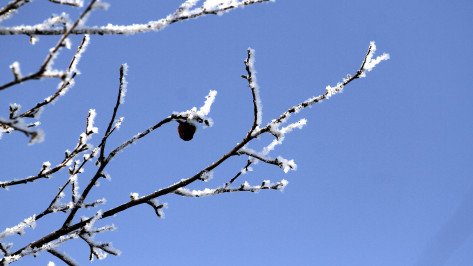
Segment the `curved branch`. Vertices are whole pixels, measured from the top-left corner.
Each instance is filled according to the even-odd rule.
[[[38,240],[33,242],[11,254],[10,256],[20,255],[24,250],[37,248],[68,234],[82,228],[94,220],[101,219],[112,216],[120,212],[130,208],[144,203],[149,204],[151,200],[170,193],[179,194],[185,196],[193,196],[192,191],[191,194],[181,188],[201,179],[202,174],[211,171],[232,156],[237,155],[246,144],[259,135],[265,132],[269,132],[272,125],[276,123],[280,124],[286,120],[289,115],[304,108],[329,97],[334,94],[341,91],[341,89],[355,79],[362,77],[365,72],[371,70],[366,68],[366,64],[371,64],[371,68],[382,60],[388,59],[383,55],[381,59],[379,57],[372,61],[371,58],[375,49],[373,42],[365,58],[361,67],[354,76],[344,79],[344,83],[339,83],[336,88],[327,87],[327,93],[320,96],[314,97],[291,108],[285,112],[277,119],[270,123],[264,128],[258,130],[253,134],[247,134],[245,138],[232,149],[216,161],[195,175],[143,197],[139,198],[134,198],[127,202],[105,212],[99,217],[93,217],[82,221],[72,225],[70,223],[75,214],[92,187],[101,176],[105,167],[116,154],[136,141],[162,125],[171,121],[182,118],[173,115],[164,119],[144,132],[139,134],[113,150],[100,166],[96,174],[92,179],[79,200],[72,210],[63,227],[53,232]],[[288,182],[284,180],[274,185],[270,184],[269,181],[263,181],[261,186],[252,187],[245,183],[239,188],[230,188],[229,184],[206,193],[200,193],[194,194],[202,196],[237,191],[254,191],[262,189],[282,189]],[[230,182],[233,182],[242,172],[241,170]],[[246,168],[252,163],[248,162]],[[4,262],[3,258],[0,262]]]

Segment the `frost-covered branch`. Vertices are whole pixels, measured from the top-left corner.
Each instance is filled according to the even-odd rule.
[[[78,7],[82,7],[83,5],[83,1],[81,0],[49,0],[50,2],[58,4],[67,5]]]
[[[288,181],[283,179],[282,181],[276,183],[272,183],[268,180],[264,180],[261,185],[257,186],[250,186],[247,181],[239,187],[225,187],[225,186],[213,189],[209,189],[207,188],[203,190],[191,190],[184,188],[180,188],[172,193],[186,197],[198,197],[211,196],[224,193],[228,193],[241,191],[254,192],[267,189],[278,190],[282,190],[288,185]]]
[[[0,10],[0,22],[5,19],[9,18],[12,14],[16,13],[17,9],[31,1],[32,0],[13,0]]]
[[[158,200],[159,199],[152,199],[146,203],[151,206],[154,210],[158,218],[164,218],[164,214],[163,209],[166,208],[167,208],[167,203],[160,204]]]
[[[356,79],[361,78],[366,76],[366,72],[370,71],[378,64],[382,61],[389,59],[389,54],[385,53],[373,60],[372,58],[376,49],[375,42],[371,42],[367,53],[364,58],[363,62],[359,70],[353,76],[347,75],[347,78],[343,78],[343,82],[338,83],[335,87],[327,86],[324,94],[311,98],[299,104],[292,107],[282,114],[279,118],[274,120],[265,127],[259,133],[270,130],[272,126],[283,123],[287,120],[292,113],[297,113],[303,109],[308,107],[315,103],[321,102],[322,100],[327,99],[336,94],[341,92],[345,86],[351,82]]]
[[[70,266],[78,266],[79,264],[71,257],[65,253],[58,250],[54,248],[52,248],[47,251],[62,261],[66,264]]]
[[[92,218],[88,220],[86,224],[80,231],[79,235],[81,239],[85,241],[88,245],[90,249],[90,254],[89,259],[91,262],[95,256],[98,259],[103,259],[108,255],[106,254],[118,255],[122,252],[112,247],[112,243],[102,243],[94,241],[95,234],[107,231],[112,231],[116,229],[115,226],[107,226],[99,228],[94,228],[93,226],[97,220],[99,220],[103,214],[102,211],[98,211]]]
[[[31,130],[28,128],[35,127],[40,124],[39,121],[28,125],[27,126],[22,118],[30,118],[39,119],[40,116],[45,106],[55,101],[60,96],[65,94],[69,88],[71,88],[74,84],[74,79],[78,72],[76,68],[81,56],[88,44],[89,40],[88,34],[83,39],[71,61],[67,70],[64,74],[59,77],[62,80],[56,93],[44,99],[43,101],[38,103],[32,108],[27,111],[20,114],[19,110],[21,106],[17,104],[10,104],[10,115],[9,120],[4,120],[0,118],[0,138],[2,133],[10,133],[15,130],[23,133],[30,138],[30,144],[41,142],[44,138],[44,134],[41,129],[35,130]],[[15,62],[12,66],[15,78],[14,82],[21,83],[22,80],[18,62]]]
[[[247,73],[247,75],[242,75],[241,77],[247,80],[252,93],[253,102],[254,108],[254,120],[251,129],[248,133],[250,136],[256,128],[261,124],[262,120],[262,105],[258,85],[256,81],[256,75],[255,77],[256,72],[254,68],[254,55],[255,51],[252,49],[247,49],[247,59],[244,61]]]
[[[4,239],[4,238],[14,234],[18,234],[20,235],[24,234],[24,230],[27,226],[28,227],[34,228],[36,225],[36,220],[37,220],[35,215],[33,215],[33,216],[26,219],[17,225],[9,228],[7,228],[2,232],[0,232],[0,241]]]
[[[100,258],[107,254],[119,254],[107,243],[103,244],[92,241],[94,234],[102,231],[113,230],[113,226],[96,229],[91,228],[97,220],[113,216],[132,207],[142,204],[147,204],[153,207],[158,217],[163,217],[162,209],[167,205],[159,203],[158,198],[165,195],[175,194],[187,197],[200,197],[240,191],[254,192],[265,189],[282,190],[288,183],[285,179],[276,183],[272,183],[268,180],[264,180],[261,185],[252,186],[245,182],[237,188],[231,186],[237,178],[248,171],[252,170],[250,166],[258,160],[280,166],[285,172],[296,168],[294,161],[285,159],[279,156],[275,159],[268,157],[268,153],[283,141],[286,134],[297,128],[302,128],[306,123],[306,119],[282,127],[291,114],[298,112],[314,103],[318,102],[340,92],[345,86],[355,79],[362,77],[378,63],[389,58],[386,54],[373,59],[375,48],[374,42],[372,42],[361,66],[354,76],[350,76],[334,88],[327,86],[325,94],[312,98],[289,109],[280,116],[269,123],[263,128],[259,128],[261,120],[258,116],[261,110],[258,106],[258,100],[256,83],[253,83],[255,74],[251,59],[252,51],[248,51],[248,57],[245,62],[248,74],[247,79],[253,95],[254,111],[254,120],[250,129],[242,141],[218,159],[192,176],[180,180],[145,196],[139,197],[137,193],[132,193],[129,201],[103,212],[98,212],[93,218],[85,218],[74,224],[72,222],[79,209],[87,206],[84,202],[91,190],[95,185],[99,178],[105,177],[104,170],[108,163],[121,151],[166,123],[173,121],[187,121],[211,125],[211,119],[206,117],[215,98],[216,92],[210,91],[204,104],[198,111],[195,107],[188,111],[179,113],[174,113],[146,130],[138,134],[114,149],[107,156],[103,155],[97,170],[81,194],[72,186],[72,191],[73,198],[69,205],[62,205],[58,202],[63,198],[62,192],[67,182],[54,199],[46,211],[70,211],[62,227],[38,240],[33,242],[1,259],[0,263],[9,262],[26,255],[34,254],[43,250],[49,250],[70,239],[79,237],[86,241],[91,250],[91,258],[95,257]],[[187,186],[199,180],[206,181],[211,177],[214,169],[233,156],[237,156],[243,154],[250,156],[246,164],[230,181],[219,187],[213,189],[189,190]],[[246,146],[260,135],[265,133],[272,134],[276,138],[259,153]],[[108,137],[113,130],[112,125],[115,118],[122,94],[119,88],[119,94],[110,124],[104,134],[104,138]],[[85,134],[98,132],[92,122],[95,112],[89,113]],[[73,176],[80,172],[81,166],[90,157],[85,158],[82,164],[76,163],[70,173],[71,177],[69,182],[75,182]],[[121,71],[120,88],[125,86],[124,71]],[[99,148],[104,148],[106,142],[102,139],[101,144],[94,150],[96,155]],[[2,246],[5,254],[9,250]],[[186,1],[190,6],[193,1]],[[88,139],[87,135],[80,138]],[[96,200],[97,204],[102,203]]]
[[[19,78],[15,74],[15,79],[10,82],[0,86],[0,90],[3,90],[14,85],[30,80],[35,79],[40,79],[46,77],[60,78],[64,80],[67,75],[68,74],[51,70],[54,59],[58,54],[59,49],[65,46],[68,46],[69,41],[67,38],[71,33],[79,24],[79,23],[83,23],[89,12],[93,10],[93,5],[99,0],[92,0],[88,7],[84,11],[74,23],[68,27],[63,28],[62,36],[55,46],[51,49],[49,53],[39,68],[37,72]],[[71,63],[69,67],[69,71],[73,71],[75,70]],[[45,23],[46,25],[50,26],[51,23],[48,19]],[[72,61],[73,63],[76,59],[78,53],[76,53]],[[37,34],[33,32],[27,35],[32,36]]]
[[[29,125],[25,123],[23,119],[15,119],[17,120],[6,119],[0,118],[0,138],[3,132],[4,133],[10,133],[15,130],[23,133],[27,137],[30,139],[29,142],[31,144],[39,143],[43,141],[44,139],[44,133],[41,129],[35,130],[30,130],[29,128],[33,126],[35,126],[35,124]]]
[[[298,167],[296,166],[293,160],[288,160],[281,157],[280,156],[275,159],[267,157],[264,157],[264,155],[255,151],[246,149],[243,149],[239,151],[238,150],[237,155],[241,155],[244,154],[264,162],[270,164],[272,164],[278,166],[283,169],[286,173],[290,170],[294,170]]]
[[[82,26],[74,29],[70,29],[70,34],[96,34],[100,35],[111,34],[133,34],[154,31],[158,31],[163,29],[169,25],[185,20],[192,19],[211,14],[218,15],[222,14],[236,8],[259,3],[268,2],[274,0],[242,0],[222,1],[208,0],[204,2],[202,6],[192,9],[197,1],[193,1],[191,0],[184,3],[173,13],[162,19],[149,22],[145,24],[121,25],[91,26],[92,27]],[[51,27],[46,23],[42,23],[36,25],[26,26],[4,27],[0,29],[0,35],[16,35],[20,34],[29,35],[60,35],[66,33],[66,29]]]
[[[123,122],[123,117],[116,121],[115,120],[116,115],[120,104],[124,103],[124,98],[126,94],[127,88],[127,84],[128,84],[125,78],[126,73],[127,75],[128,66],[127,64],[123,64],[120,68],[120,82],[117,99],[116,104],[113,110],[112,116],[109,123],[101,142],[101,146],[102,146],[98,162],[102,162],[104,159],[104,153],[107,139],[114,130],[120,127],[122,120]],[[115,126],[112,125],[115,123]]]
[[[10,186],[21,184],[25,184],[31,182],[33,182],[38,179],[45,178],[50,178],[52,174],[53,174],[72,163],[75,157],[84,152],[91,149],[91,145],[86,142],[91,136],[97,132],[89,128],[92,123],[93,125],[92,118],[93,120],[92,113],[95,113],[95,110],[90,110],[87,119],[86,127],[86,131],[79,136],[79,141],[75,147],[72,152],[67,150],[65,153],[65,157],[61,163],[50,169],[50,162],[45,162],[42,167],[40,171],[37,175],[28,177],[27,178],[8,181],[0,181],[0,188],[6,188]],[[89,159],[94,157],[97,151],[92,150],[88,157]],[[84,164],[86,160],[85,159]]]

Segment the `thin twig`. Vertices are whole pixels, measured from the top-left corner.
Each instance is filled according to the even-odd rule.
[[[139,134],[113,150],[100,166],[96,173],[83,193],[77,204],[75,205],[63,226],[59,229],[51,233],[36,241],[30,243],[26,246],[18,250],[10,256],[19,255],[25,250],[38,248],[48,243],[82,228],[97,219],[101,219],[109,217],[130,208],[144,203],[149,204],[150,201],[164,195],[172,193],[187,196],[197,195],[201,196],[207,194],[203,193],[190,194],[182,188],[196,181],[201,179],[202,174],[211,171],[229,158],[237,154],[247,143],[261,134],[269,131],[270,124],[251,135],[247,135],[243,140],[227,153],[210,165],[193,176],[182,180],[174,184],[150,194],[136,199],[134,198],[127,202],[105,212],[99,218],[89,218],[75,224],[70,224],[77,210],[80,206],[90,190],[95,183],[102,175],[104,168],[117,153],[127,147],[132,143],[148,134],[152,131],[164,124],[178,118],[171,116],[166,118],[146,131]],[[250,186],[246,183],[239,188],[232,188],[225,186],[209,191],[210,195],[229,192],[240,191],[254,191],[264,189],[282,189],[288,182],[284,180],[273,185],[267,183],[269,181],[264,181],[261,186]],[[313,98],[294,107],[289,109],[281,115],[278,122],[282,122],[292,113],[296,111],[295,107],[304,108],[316,102],[320,101],[320,98],[327,98],[331,94],[327,93]],[[366,58],[370,55],[370,50],[365,57],[364,63],[354,76],[344,81],[343,86],[348,84],[355,79],[364,73],[364,67],[366,62]],[[241,171],[229,182],[233,182],[243,172]],[[245,168],[246,168],[252,163],[249,161]]]

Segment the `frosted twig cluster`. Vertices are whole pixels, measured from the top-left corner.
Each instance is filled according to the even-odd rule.
[[[91,159],[96,155],[97,151],[96,149],[92,149],[92,145],[87,143],[93,134],[97,134],[97,128],[93,127],[93,119],[95,116],[95,110],[91,109],[88,116],[87,115],[86,130],[79,137],[79,141],[76,145],[72,151],[66,150],[64,159],[60,163],[55,166],[51,168],[51,163],[48,161],[44,162],[38,174],[26,178],[20,179],[14,179],[10,181],[0,181],[0,188],[7,188],[11,186],[33,182],[39,179],[46,178],[50,178],[53,174],[74,163],[74,167],[75,169],[77,164],[77,170],[72,171],[78,173],[82,168],[85,163]],[[90,153],[84,155],[84,160],[81,164],[79,160],[73,161],[77,156],[90,150]]]
[[[233,9],[254,4],[272,1],[275,0],[232,0],[228,1],[216,0],[207,0],[199,7],[195,7],[199,1],[197,0],[187,0],[174,12],[164,18],[150,21],[144,24],[120,25],[114,25],[110,24],[103,26],[87,26],[83,25],[79,27],[70,30],[70,34],[96,34],[100,35],[111,34],[133,34],[161,30],[174,23],[207,15],[220,15]],[[16,35],[20,34],[32,36],[39,35],[63,35],[69,28],[68,24],[63,27],[55,27],[46,21],[35,25],[8,27],[0,27],[0,35]],[[5,12],[10,14],[19,8],[22,5],[13,5],[10,7],[4,7],[10,10]],[[60,2],[77,2],[75,1],[66,1],[53,1],[57,3]],[[0,22],[2,13],[0,10]],[[99,5],[95,5],[97,8]]]
[[[79,142],[72,152],[66,151],[65,159],[58,165],[52,168],[49,162],[44,163],[38,175],[24,179],[0,183],[0,187],[4,187],[31,182],[41,178],[49,178],[64,167],[69,166],[69,178],[54,197],[48,207],[41,213],[25,220],[21,223],[0,233],[0,250],[4,255],[0,262],[5,264],[17,260],[26,255],[34,255],[42,251],[46,251],[67,263],[74,260],[56,248],[66,241],[78,238],[84,240],[90,248],[90,259],[97,258],[102,259],[108,254],[116,255],[120,252],[111,247],[111,243],[100,243],[93,240],[95,234],[105,231],[114,230],[115,226],[107,226],[97,229],[92,226],[98,220],[113,216],[137,205],[148,204],[153,208],[157,216],[162,218],[164,214],[163,209],[167,207],[167,203],[159,203],[158,198],[167,195],[172,194],[188,197],[201,197],[233,192],[256,192],[262,190],[283,190],[289,182],[284,179],[274,183],[264,179],[260,185],[251,185],[246,181],[237,186],[231,186],[242,175],[252,170],[251,165],[260,161],[280,167],[286,173],[290,170],[295,170],[297,166],[294,161],[278,156],[274,158],[269,157],[269,153],[284,140],[286,134],[297,128],[302,128],[306,123],[305,118],[284,126],[291,115],[311,105],[338,93],[350,82],[365,75],[378,63],[389,58],[387,54],[372,59],[376,48],[372,41],[360,69],[353,76],[349,76],[334,88],[327,86],[325,94],[307,100],[290,108],[278,117],[262,127],[262,106],[254,68],[254,51],[249,48],[245,62],[247,74],[242,76],[248,83],[253,97],[253,122],[242,141],[214,162],[194,175],[141,197],[135,192],[130,194],[130,200],[120,205],[106,211],[99,210],[94,217],[86,218],[74,223],[78,211],[84,208],[92,208],[105,203],[105,199],[100,199],[87,203],[85,202],[88,195],[101,178],[109,178],[105,169],[112,159],[129,146],[167,123],[174,121],[186,121],[211,126],[213,121],[207,116],[216,97],[216,91],[210,91],[202,107],[183,112],[176,112],[113,149],[107,155],[106,150],[107,140],[114,131],[120,127],[124,117],[116,119],[119,106],[123,104],[127,85],[126,79],[127,65],[122,65],[120,69],[120,81],[116,103],[108,126],[96,148],[87,143],[91,136],[98,133],[98,128],[94,126],[95,110],[91,109],[87,117],[86,128],[79,138]],[[55,231],[13,252],[11,251],[12,245],[1,241],[6,237],[14,233],[22,233],[26,227],[34,227],[37,221],[46,215],[64,211],[67,216],[62,226]],[[196,181],[208,181],[213,178],[218,180],[223,177],[215,177],[214,170],[230,157],[243,155],[249,156],[245,166],[220,187],[192,190],[186,187]],[[85,164],[95,159],[97,168],[83,191],[79,190],[78,176],[83,173]],[[251,141],[265,133],[273,135],[275,139],[260,151],[256,151],[248,147]],[[69,186],[71,190],[71,200],[66,203],[60,203],[65,197],[65,188]],[[83,152],[82,160],[73,160]]]

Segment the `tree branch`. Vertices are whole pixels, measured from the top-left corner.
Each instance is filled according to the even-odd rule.
[[[192,10],[184,10],[188,12],[183,12],[179,9],[174,13],[162,19],[156,21],[152,21],[146,24],[137,24],[122,26],[112,25],[104,26],[82,27],[70,30],[69,34],[96,34],[100,35],[117,34],[130,34],[143,33],[151,31],[157,31],[161,30],[167,26],[178,22],[211,14],[217,15],[228,11],[237,8],[258,3],[268,2],[273,0],[245,0],[245,1],[225,3],[212,9],[207,9],[203,6]],[[0,28],[0,35],[16,35],[20,34],[29,35],[58,35],[66,33],[65,29],[57,28],[45,28],[43,23],[32,26],[26,26],[8,27]]]

